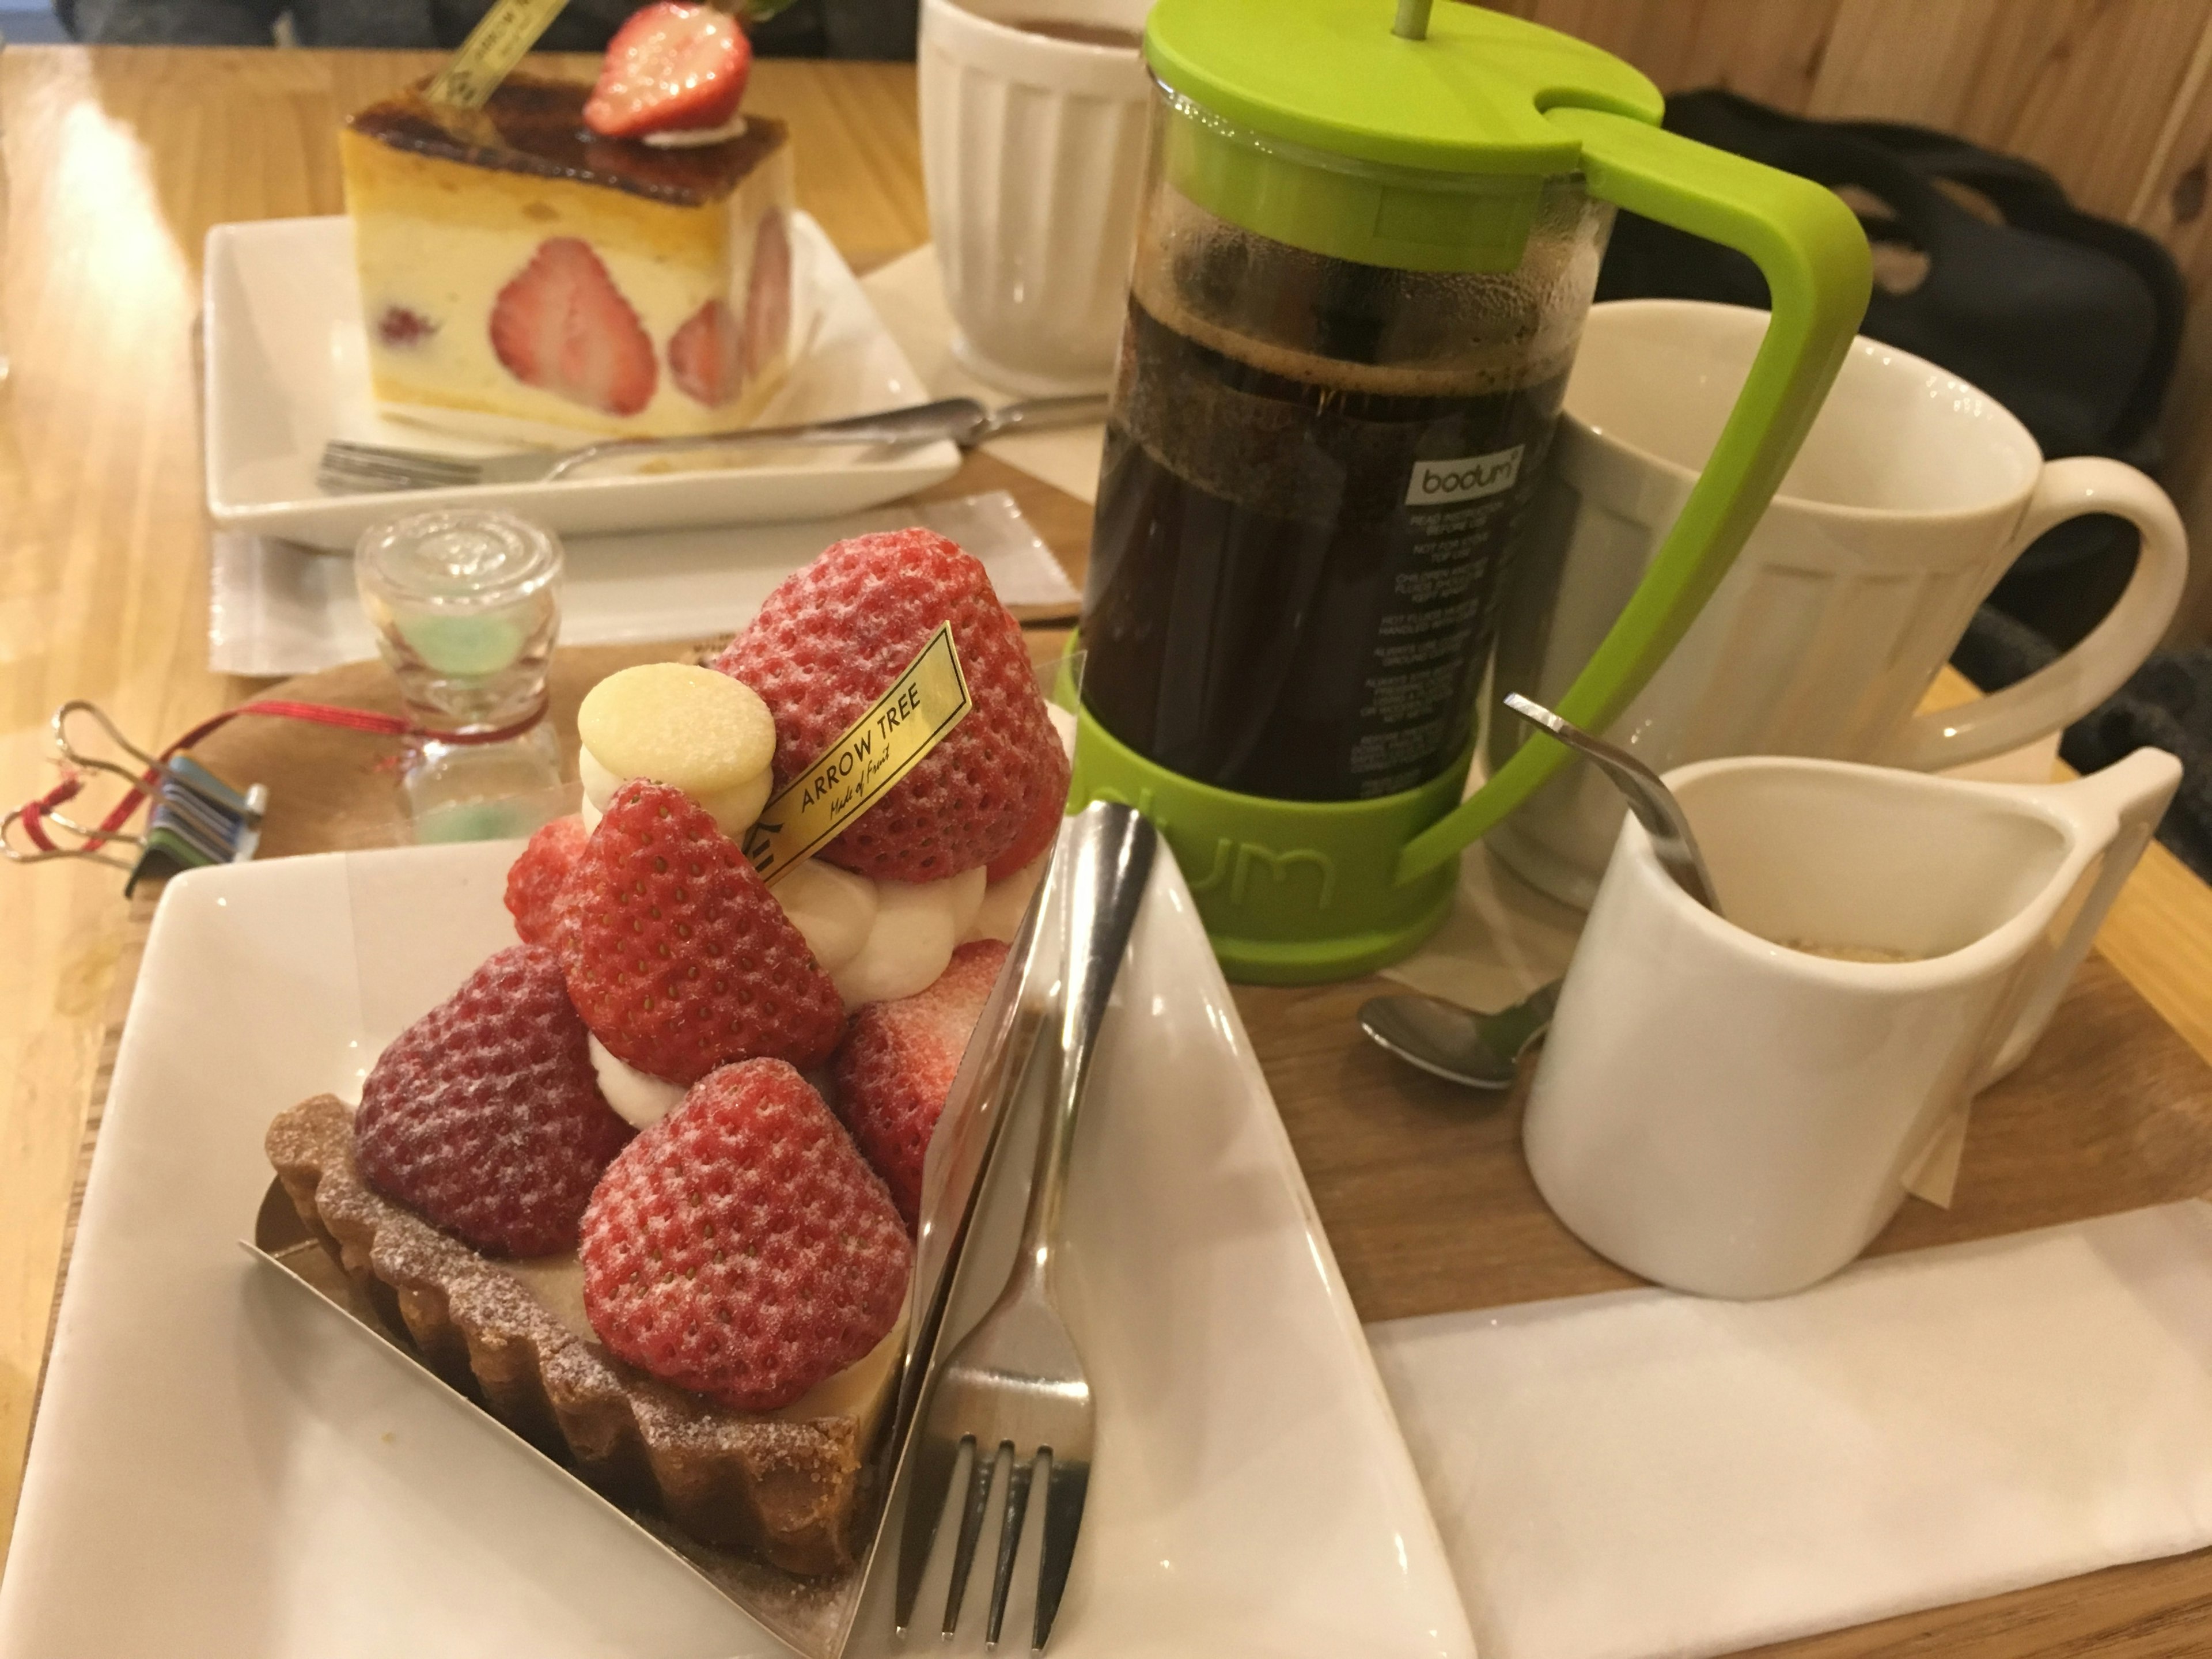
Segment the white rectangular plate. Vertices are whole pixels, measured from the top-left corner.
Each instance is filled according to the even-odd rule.
[[[500,900],[512,842],[299,858],[191,873],[171,884],[155,921],[118,1057],[79,1231],[0,1600],[0,1659],[392,1656],[624,1655],[701,1659],[781,1651],[759,1627],[419,1366],[240,1250],[270,1177],[261,1137],[280,1108],[324,1089],[351,1097],[379,1048],[514,936]],[[1162,859],[1101,1045],[1068,1194],[1068,1310],[1100,1403],[1097,1465],[1054,1659],[1186,1654],[1215,1659],[1460,1659],[1473,1645],[1434,1528],[1296,1162],[1179,874]]]
[[[323,444],[335,437],[476,456],[500,448],[382,415],[371,391],[349,222],[336,216],[217,225],[208,233],[204,264],[206,486],[209,509],[218,526],[336,549],[349,549],[364,526],[399,512],[465,505],[513,510],[562,534],[593,534],[805,519],[866,508],[944,480],[959,466],[958,450],[948,441],[909,447],[787,451],[740,465],[644,474],[599,473],[556,483],[337,497],[320,493],[313,477]],[[822,229],[808,215],[793,218],[795,267],[817,320],[807,350],[760,420],[785,425],[926,402],[928,392]]]

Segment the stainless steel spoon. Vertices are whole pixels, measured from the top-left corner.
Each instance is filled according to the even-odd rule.
[[[1506,1009],[1489,1013],[1475,1012],[1432,997],[1407,994],[1374,997],[1362,1006],[1358,1018],[1362,1030],[1376,1044],[1419,1068],[1450,1081],[1480,1089],[1504,1090],[1514,1084],[1518,1057],[1550,1024],[1561,982],[1554,980]]]
[[[1659,776],[1629,752],[1584,732],[1551,710],[1516,692],[1504,697],[1505,707],[1583,753],[1598,766],[1623,793],[1630,808],[1651,838],[1656,855],[1670,877],[1694,900],[1717,915],[1723,914],[1717,893],[1683,810]]]
[[[1417,1067],[1466,1086],[1495,1090],[1511,1086],[1519,1054],[1549,1025],[1561,985],[1554,981],[1510,1008],[1486,1014],[1423,995],[1401,994],[1372,999],[1360,1009],[1359,1024],[1370,1040]],[[1506,707],[1588,756],[1620,787],[1650,838],[1662,866],[1690,896],[1718,915],[1722,911],[1712,880],[1680,805],[1658,776],[1632,755],[1581,730],[1553,712],[1516,693],[1504,698]]]

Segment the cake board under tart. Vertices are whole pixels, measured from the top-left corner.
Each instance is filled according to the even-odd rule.
[[[576,1501],[599,1504],[634,1528],[641,1539],[691,1571],[801,1654],[827,1653],[845,1621],[858,1577],[849,1570],[824,1577],[802,1577],[770,1565],[744,1551],[704,1543],[647,1508],[623,1505],[576,1475]],[[404,1332],[393,1327],[305,1224],[281,1180],[271,1180],[246,1247],[253,1255],[388,1343],[400,1356],[449,1384]],[[552,1458],[547,1448],[508,1427],[520,1443]]]

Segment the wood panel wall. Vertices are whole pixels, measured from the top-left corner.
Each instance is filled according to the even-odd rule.
[[[1577,35],[1629,59],[1668,92],[1717,85],[1810,116],[1893,118],[1938,127],[2037,161],[2053,173],[2081,207],[2136,225],[2166,242],[2181,266],[2191,295],[2189,331],[2166,416],[2166,483],[2190,528],[2194,568],[2175,636],[2193,641],[2212,638],[2212,234],[2208,234],[2208,168],[2212,167],[2212,0],[1494,0],[1496,7]]]

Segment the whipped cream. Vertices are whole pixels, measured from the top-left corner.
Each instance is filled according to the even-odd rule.
[[[878,917],[879,898],[876,884],[866,878],[817,859],[805,860],[778,881],[772,891],[790,921],[805,939],[819,966],[833,975],[860,954]]]
[[[955,943],[965,942],[988,891],[988,872],[985,866],[978,866],[942,881],[939,884],[948,890],[952,912]]]
[[[1012,944],[1027,907],[1049,863],[1049,849],[1009,877],[988,885],[961,942],[988,939]]]
[[[664,131],[641,135],[640,141],[652,148],[665,149],[690,149],[731,141],[743,136],[749,126],[742,114],[737,114],[719,126]]]
[[[639,1131],[660,1120],[681,1103],[687,1092],[684,1086],[644,1073],[627,1064],[606,1048],[595,1034],[587,1034],[588,1050],[601,1093],[615,1113]]]
[[[1005,881],[993,884],[981,866],[951,877],[922,884],[876,882],[817,859],[802,864],[781,880],[772,890],[849,1008],[871,1001],[895,1000],[926,988],[945,970],[957,945],[981,939],[1011,940],[1048,860],[1042,855]]]
[[[848,1007],[868,1002],[895,1000],[915,994],[933,982],[949,963],[960,933],[956,922],[960,900],[952,890],[964,877],[924,883],[876,882],[878,909],[861,951],[830,975]]]

